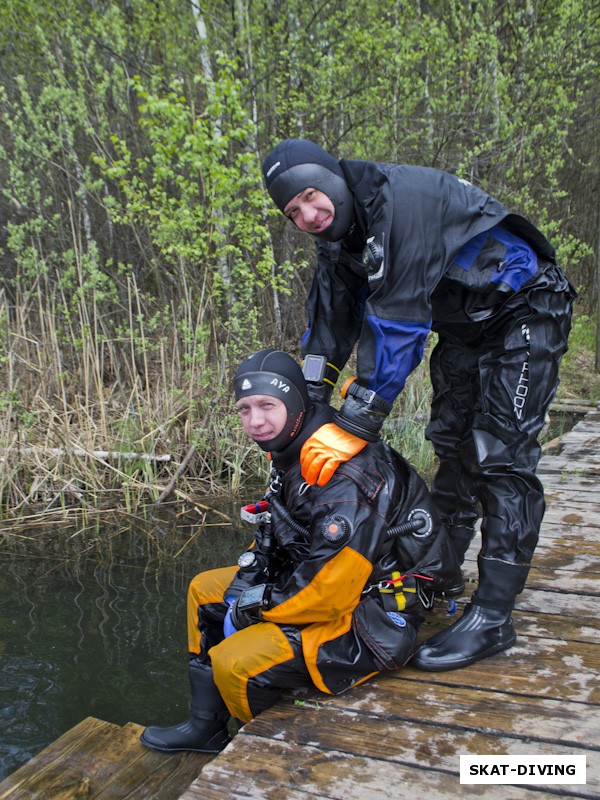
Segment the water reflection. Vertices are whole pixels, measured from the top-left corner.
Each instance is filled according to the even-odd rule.
[[[72,530],[53,528],[2,535],[0,579],[0,779],[7,775],[84,717],[93,716],[122,725],[127,722],[171,724],[187,717],[188,701],[186,662],[185,597],[189,580],[199,571],[233,563],[252,537],[248,525],[238,521],[239,501],[223,500],[215,513],[207,511],[204,528],[195,521],[161,509],[159,517],[154,509],[145,519],[121,517]]]

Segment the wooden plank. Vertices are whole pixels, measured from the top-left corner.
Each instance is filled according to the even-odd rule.
[[[590,535],[597,537],[600,526],[600,511],[597,503],[590,503],[586,504],[580,503],[575,507],[570,503],[563,503],[555,501],[548,508],[541,527],[542,531],[545,527],[554,528],[557,526],[563,526],[563,535],[567,533],[571,527],[584,529]],[[598,487],[600,489],[600,480]]]
[[[225,786],[206,782],[203,776],[196,780],[178,800],[243,800],[249,797],[248,793],[240,794],[235,791],[231,791]],[[263,800],[315,800],[316,794],[303,791],[299,792],[286,787],[271,784],[264,787]],[[317,796],[322,800],[331,800],[324,795],[320,794]]]
[[[205,797],[204,787],[207,783],[214,793],[220,787],[223,798],[293,798],[329,798],[336,800],[389,800],[391,792],[411,797],[414,793],[428,794],[437,800],[457,800],[460,746],[465,746],[464,753],[522,753],[518,741],[465,734],[459,745],[448,732],[443,741],[423,740],[423,745],[415,748],[412,742],[412,729],[401,729],[394,738],[395,729],[378,718],[376,730],[359,730],[360,736],[344,739],[345,746],[355,741],[355,753],[287,741],[277,738],[266,739],[246,733],[235,740],[238,745],[227,750],[206,766],[200,779],[193,784],[180,800],[198,800]],[[539,800],[556,795],[536,786],[535,790],[509,785],[485,785],[485,800]],[[595,788],[561,786],[561,797],[594,797]],[[460,797],[482,797],[482,786],[464,784],[460,786]],[[312,727],[313,741],[324,736],[327,726],[318,723],[316,738]],[[340,732],[342,737],[354,729],[355,719]],[[581,753],[579,748],[561,748],[570,754]],[[361,746],[369,753],[368,758],[359,751]],[[272,794],[273,786],[278,786],[278,794]]]
[[[530,728],[526,728],[519,716],[521,712],[527,713],[527,706],[508,695],[486,692],[461,692],[456,699],[447,687],[429,687],[425,684],[413,688],[413,694],[402,695],[407,703],[394,702],[394,694],[385,694],[385,686],[390,681],[378,680],[370,689],[360,693],[362,705],[342,706],[337,697],[334,703],[308,705],[304,707],[281,706],[262,718],[258,718],[248,733],[275,740],[283,730],[294,729],[294,742],[326,751],[336,750],[371,759],[389,760],[417,767],[435,750],[435,769],[445,772],[459,771],[459,754],[514,753],[523,739],[527,739],[527,754],[588,755],[587,789],[597,791],[600,787],[600,761],[597,744],[600,731],[600,717],[596,712],[595,723],[587,726],[592,746],[584,740],[568,742],[551,736],[549,732],[561,734],[558,724],[549,731],[542,727],[542,722],[551,720],[551,707],[547,717],[536,717],[535,711],[542,708],[540,703],[530,709],[533,713],[526,715]],[[578,735],[576,721],[587,712],[575,703],[570,727],[574,736]],[[501,714],[501,702],[509,703],[509,714]],[[509,729],[512,721],[519,729]],[[536,730],[545,735],[535,736]],[[410,689],[407,683],[402,691]],[[430,719],[421,720],[422,714]]]
[[[559,615],[537,612],[528,612],[517,609],[513,614],[513,619],[518,636],[529,636],[554,639],[553,638],[563,639],[567,641],[583,641],[598,645],[600,641],[600,619],[593,617],[581,619],[576,614]]]
[[[600,538],[600,520],[596,512],[589,514],[581,512],[577,515],[568,510],[562,511],[555,509],[543,523],[540,530],[540,544],[547,542],[564,542],[575,548],[580,543],[589,546],[594,552]]]
[[[523,592],[518,596],[515,608],[517,612],[528,612],[534,614],[549,614],[562,616],[567,619],[573,620],[575,624],[585,625],[600,617],[600,597],[556,591],[526,586]],[[448,615],[442,608],[435,610],[433,614],[427,614],[425,618],[426,623],[431,624],[442,620],[444,625],[453,623],[458,617]],[[468,587],[466,593],[456,601],[457,609],[457,615],[461,613],[464,606],[475,589]]]
[[[184,752],[169,755],[150,750],[139,744],[137,748],[131,753],[122,768],[96,793],[89,796],[89,800],[120,800],[125,797],[129,800],[173,800],[181,794],[200,773],[203,766],[215,757],[215,755]],[[138,740],[144,728],[133,723],[128,723],[124,728],[131,728]]]
[[[151,800],[175,800],[199,774],[202,768],[214,756],[192,753],[162,754],[148,750],[139,743],[142,726],[130,723],[122,727],[88,717],[46,748],[0,784],[0,800],[107,800]]]
[[[583,456],[578,457],[576,461],[562,452],[557,455],[546,455],[538,467],[537,474],[541,475],[551,472],[555,473],[577,475],[583,473],[590,475],[600,475],[600,455],[596,452],[591,452]]]
[[[567,570],[584,577],[584,573],[589,573],[591,579],[595,581],[600,570],[600,536],[595,533],[595,538],[571,530],[568,535],[550,536],[547,528],[543,528],[540,540],[535,552],[532,564],[532,575],[534,569],[560,569]],[[480,544],[478,540],[475,546],[467,553],[463,570],[465,575],[472,579],[477,579],[477,557]],[[556,585],[551,575],[548,575],[548,587]],[[594,592],[592,583],[589,591],[595,593],[600,591],[600,584]],[[581,593],[582,588],[575,588],[576,592]],[[532,582],[529,577],[528,585]]]
[[[571,490],[566,489],[562,486],[554,485],[544,480],[544,488],[546,501],[547,505],[545,519],[552,518],[554,511],[554,507],[560,505],[573,508],[576,512],[590,513],[590,506],[592,506],[591,512],[596,516],[598,513],[598,490],[600,485],[600,481],[591,482],[585,485],[579,484],[579,488]]]
[[[536,559],[536,566],[530,570],[527,585],[528,589],[543,589],[549,586],[552,591],[576,595],[587,594],[592,596],[600,594],[600,558],[588,561],[584,555],[572,560],[567,557],[562,562],[556,553],[550,551],[546,560],[541,553]]]
[[[563,475],[557,475],[553,473],[543,474],[543,481],[544,486],[548,492],[557,491],[555,492],[563,493],[566,498],[575,498],[579,493],[583,497],[597,490],[598,480],[597,476],[577,475],[572,473]],[[539,464],[537,472],[546,463],[543,457]]]
[[[423,681],[425,674],[430,682],[469,688],[492,687],[496,690],[510,693],[577,702],[600,704],[600,684],[598,677],[600,666],[600,645],[581,642],[518,635],[516,643],[510,651],[492,656],[458,670],[438,673],[427,673],[408,667],[401,671],[402,679]]]
[[[562,615],[543,612],[539,610],[531,611],[522,610],[517,607],[512,615],[516,631],[518,636],[530,636],[548,639],[558,639],[575,642],[580,641],[598,645],[600,641],[600,619],[593,616],[582,619],[570,613]],[[419,641],[429,638],[459,617],[437,614],[427,615],[419,633]]]
[[[545,559],[560,561],[564,565],[571,563],[570,569],[575,572],[588,571],[594,576],[597,572],[597,561],[600,557],[600,541],[582,536],[572,530],[566,538],[560,538],[553,541],[545,538],[540,542],[536,550],[532,564],[541,566]],[[580,561],[586,565],[581,567],[574,566]]]
[[[597,502],[598,496],[598,489],[600,482],[598,479],[591,479],[583,480],[580,476],[578,482],[573,482],[569,477],[565,478],[555,475],[538,475],[542,481],[545,493],[545,497],[547,502],[547,509],[546,513],[551,510],[554,504],[559,502],[570,503],[577,507],[581,507],[586,508],[587,504]]]
[[[0,800],[68,800],[81,797],[90,797],[92,785],[103,785],[118,770],[119,754],[130,750],[134,740],[130,731],[124,731],[118,726],[92,718],[87,718],[68,731],[11,775],[4,779],[0,785]],[[72,770],[67,767],[71,760],[75,763]]]
[[[526,587],[522,594],[518,596],[516,608],[523,611],[553,614],[577,616],[581,622],[588,618],[598,618],[600,610],[600,599],[596,596],[567,594],[563,592],[555,592]]]
[[[600,747],[600,713],[597,706],[566,701],[528,696],[517,696],[491,689],[448,686],[441,684],[432,685],[425,675],[421,681],[406,680],[400,685],[388,675],[382,675],[348,692],[333,698],[314,693],[303,705],[294,704],[293,698],[269,711],[269,715],[261,715],[253,722],[252,733],[270,738],[277,735],[276,723],[288,730],[295,730],[299,720],[312,709],[330,709],[339,716],[330,724],[326,717],[313,715],[318,722],[318,729],[327,724],[334,737],[343,729],[353,727],[352,717],[357,713],[380,717],[393,723],[405,734],[407,724],[418,723],[451,730],[467,730],[522,739],[527,739],[527,743],[546,742],[586,748],[596,752]],[[431,730],[431,737],[437,736],[436,730]]]
[[[546,498],[548,504],[542,525],[542,528],[551,523],[558,524],[567,523],[571,525],[582,526],[588,526],[593,530],[597,530],[600,525],[600,505],[597,492],[600,487],[600,480],[591,499],[584,503],[581,499],[574,503],[570,498],[563,500],[555,499],[550,503],[547,496]]]

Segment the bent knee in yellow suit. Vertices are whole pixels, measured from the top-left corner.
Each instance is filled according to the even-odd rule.
[[[232,716],[246,723],[253,717],[248,701],[247,688],[250,679],[294,657],[292,647],[279,627],[273,623],[260,622],[240,631],[231,636],[209,650],[215,683]]]
[[[193,578],[189,585],[187,599],[187,616],[188,646],[189,652],[198,654],[201,649],[201,636],[198,626],[198,607],[205,604],[222,602],[226,591],[238,570],[238,566],[233,566],[201,572]]]

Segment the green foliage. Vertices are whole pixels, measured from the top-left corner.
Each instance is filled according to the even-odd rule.
[[[213,398],[223,404],[236,363],[259,345],[276,344],[297,353],[313,253],[312,242],[290,232],[263,192],[260,157],[286,135],[312,138],[339,156],[423,164],[450,170],[477,183],[540,226],[556,246],[559,260],[580,292],[567,367],[579,347],[587,349],[596,299],[598,148],[599,29],[595,4],[587,0],[539,0],[466,3],[462,0],[337,0],[288,4],[266,0],[182,4],[177,0],[115,2],[7,0],[0,6],[0,200],[3,276],[1,345],[6,377],[0,383],[5,440],[24,433],[85,442],[92,449],[121,441],[128,449],[185,451],[193,439],[212,470],[242,482],[249,453],[223,405],[202,432],[196,430]],[[428,402],[425,376],[399,397],[390,435],[402,437],[402,449],[427,463],[421,430],[401,430]],[[148,462],[134,462],[129,479],[143,476]]]
[[[600,401],[600,375],[595,366],[596,336],[597,321],[586,314],[576,314],[573,319],[572,329],[569,338],[569,348],[562,360],[561,367],[561,380],[558,391],[559,397],[568,397],[580,399],[587,399],[596,404]]]
[[[569,344],[570,352],[574,354],[583,350],[594,351],[596,338],[595,323],[593,319],[586,315],[579,315],[574,318],[571,332],[569,338]]]
[[[144,229],[153,246],[159,268],[169,268],[189,282],[202,287],[230,319],[233,334],[242,334],[245,328],[257,331],[251,304],[252,292],[270,282],[269,233],[262,219],[263,198],[257,161],[243,147],[253,133],[241,100],[241,85],[234,75],[234,64],[220,55],[218,76],[214,81],[198,75],[195,81],[199,95],[191,101],[182,93],[180,82],[174,82],[166,93],[150,92],[139,77],[131,82],[139,101],[139,127],[147,136],[147,152],[137,157],[126,140],[113,135],[114,157],[98,154],[93,158],[107,177],[118,185],[121,194],[107,198],[107,206],[115,222]]]

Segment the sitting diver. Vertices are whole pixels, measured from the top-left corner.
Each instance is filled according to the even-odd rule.
[[[381,440],[368,444],[350,460],[341,464],[324,487],[306,485],[300,471],[300,450],[310,434],[333,419],[334,409],[327,404],[310,402],[302,369],[291,356],[279,350],[263,349],[244,360],[236,372],[234,383],[236,405],[245,431],[271,458],[270,484],[263,500],[246,508],[245,515],[257,520],[254,541],[235,566],[205,571],[191,581],[188,593],[188,671],[191,689],[190,720],[170,727],[148,726],[141,735],[143,745],[164,752],[178,751],[219,752],[229,743],[228,718],[244,723],[276,703],[283,690],[311,686],[336,696],[381,672],[401,668],[416,650],[418,628],[435,594],[460,590],[461,573],[445,528],[441,525],[424,482],[398,453]]]

